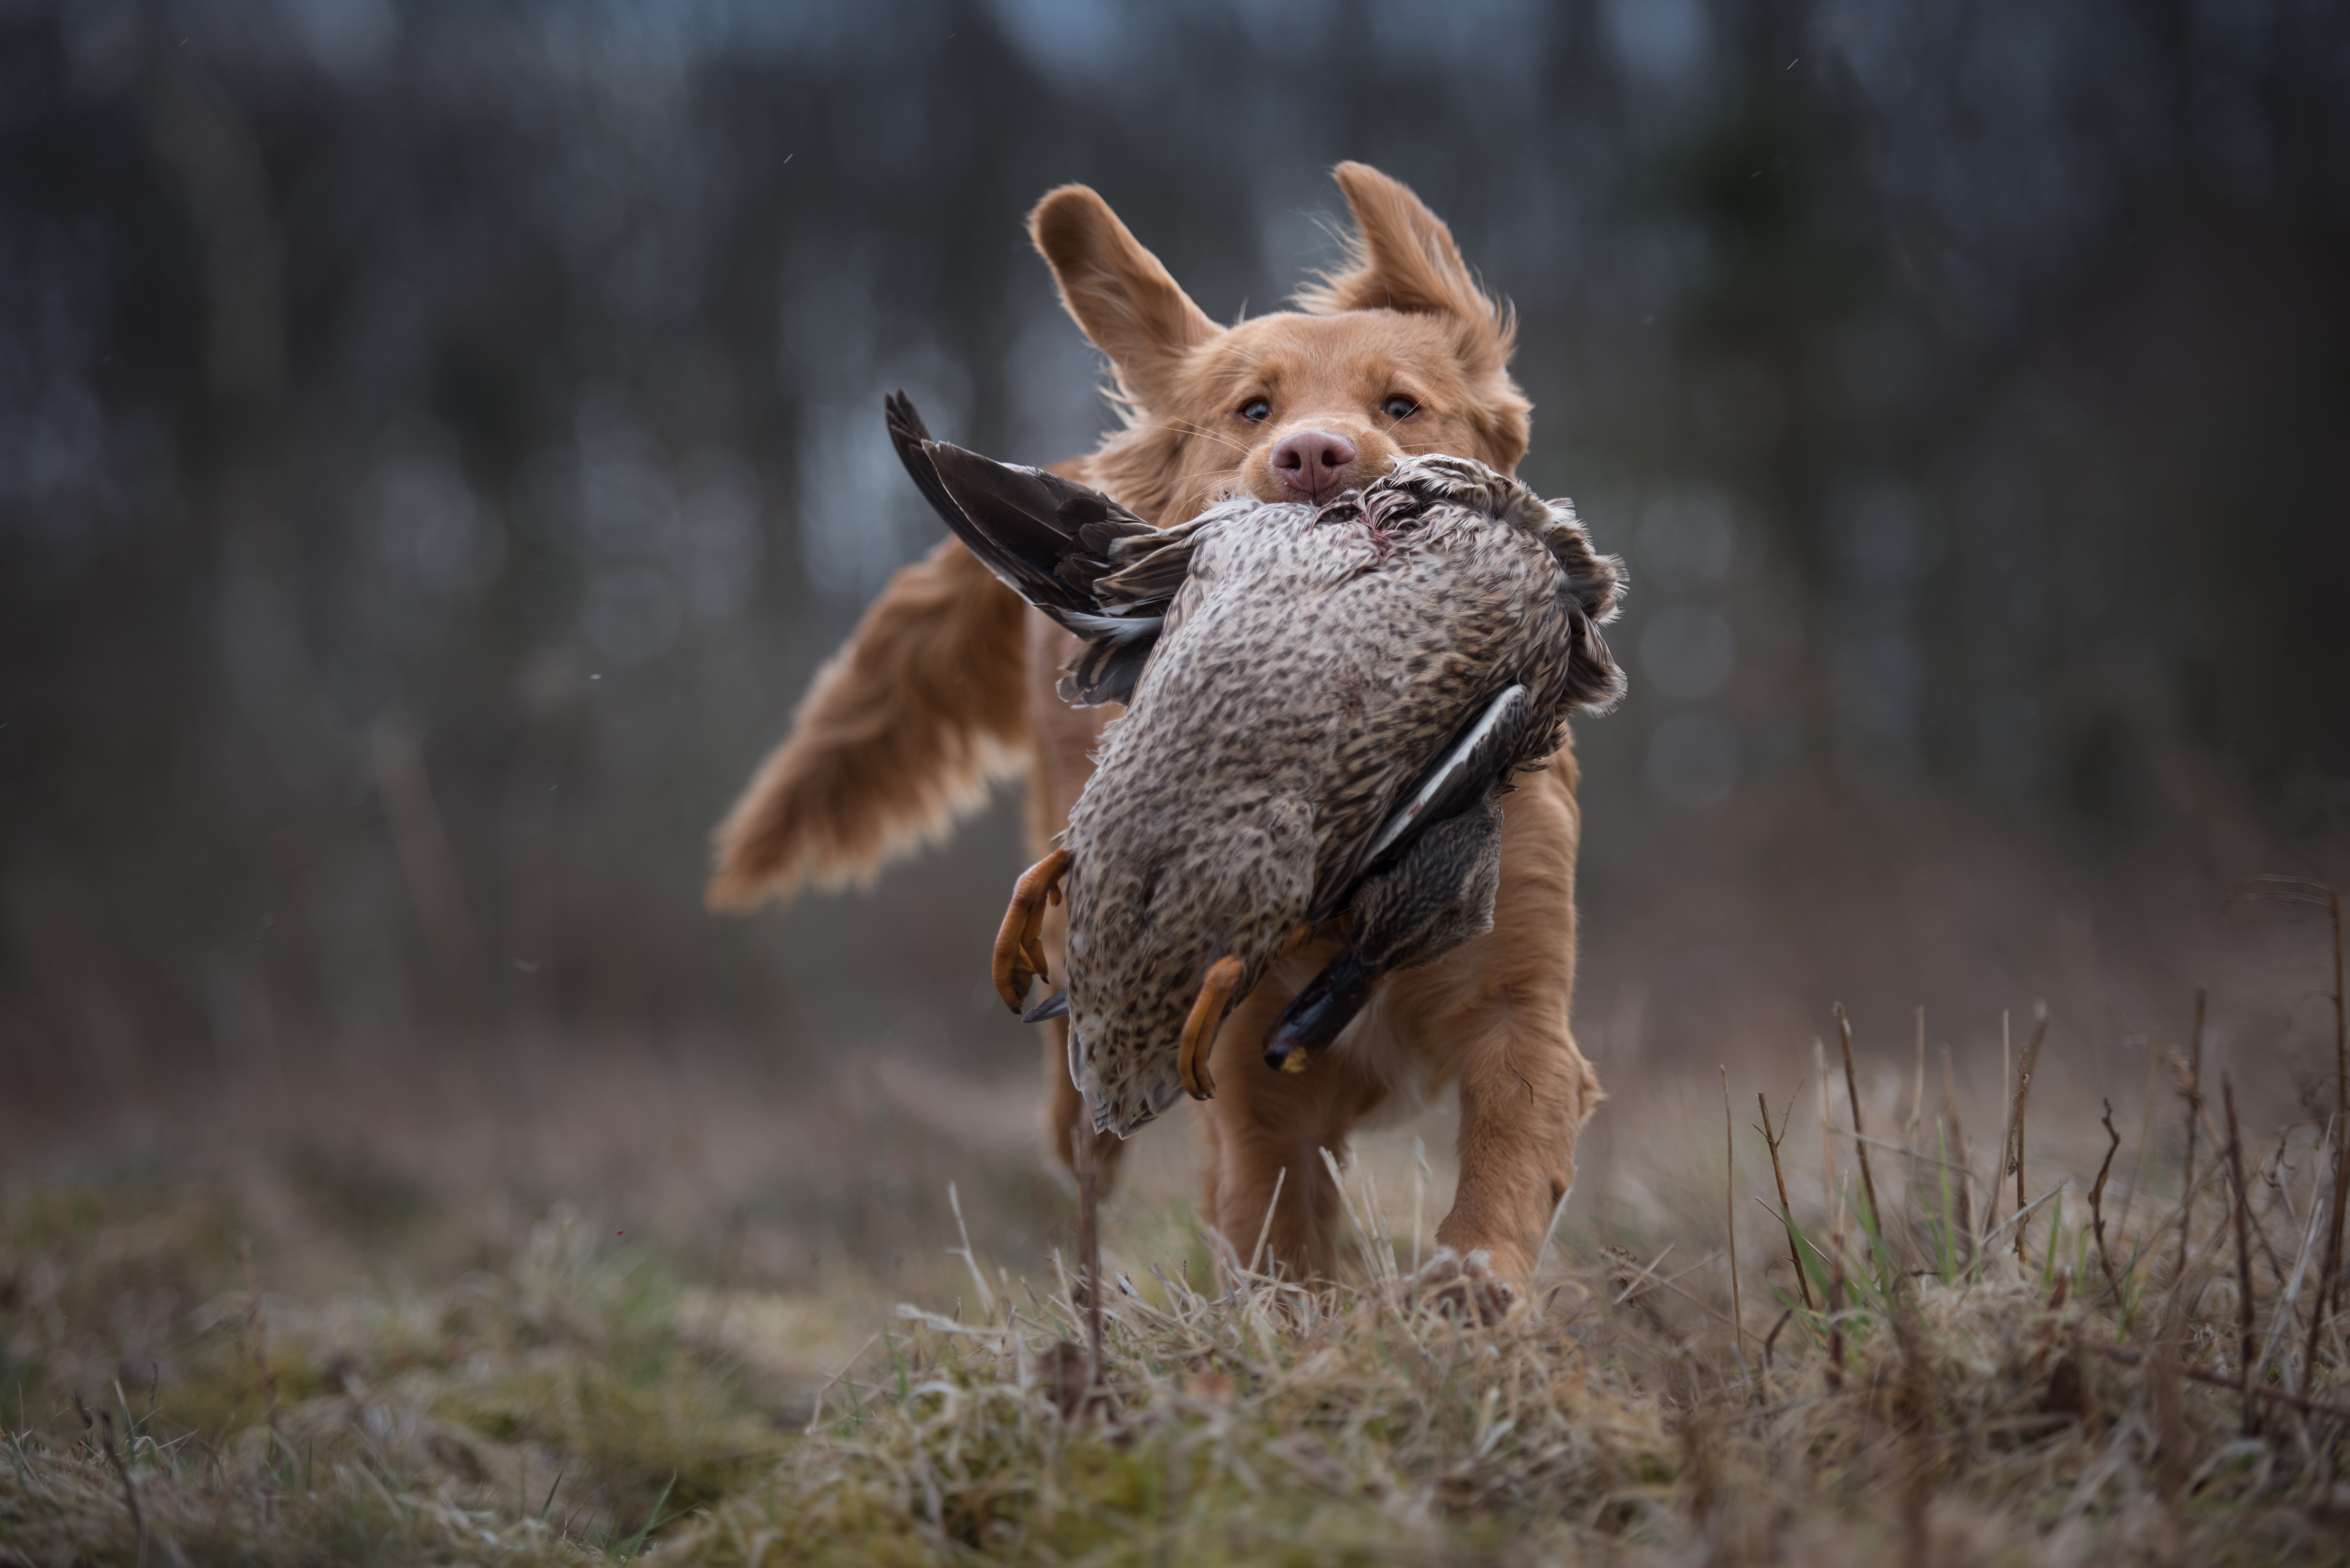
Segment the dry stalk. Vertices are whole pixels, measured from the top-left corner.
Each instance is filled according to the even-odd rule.
[[[1833,1006],[1839,1031],[1844,1067],[1853,1120],[1856,1153],[1865,1193],[1867,1199],[1874,1234],[1882,1241],[1886,1234],[1882,1213],[1877,1201],[1866,1145],[1852,1055],[1852,1030],[1845,1009],[1840,1002]]]
[[[1841,1328],[1846,1262],[1842,1195],[1835,1173],[1835,1141],[1824,1045],[1814,1037],[1815,1069],[1819,1083],[1819,1106],[1824,1166],[1830,1208],[1831,1254],[1828,1284],[1830,1364],[1826,1375],[1830,1388],[1841,1389],[1844,1383],[1845,1345]]]
[[[1270,1231],[1285,1179],[1287,1167],[1284,1166],[1277,1170],[1276,1179],[1259,1232],[1254,1243],[1245,1272],[1250,1274],[1256,1273],[1260,1262],[1263,1261]],[[1273,1271],[1268,1264],[1268,1274]]]
[[[1786,1228],[1790,1254],[1804,1304],[1808,1311],[1814,1307],[1808,1287],[1808,1275],[1800,1254],[1779,1149],[1792,1115],[1792,1096],[1778,1134],[1774,1136],[1771,1127],[1766,1097],[1758,1090],[1758,1107],[1762,1118],[1761,1129],[1770,1154],[1781,1206],[1781,1217]]]
[[[2244,1395],[2243,1428],[2248,1436],[2259,1429],[2257,1408],[2250,1398],[2253,1386],[2254,1310],[2249,1231],[2248,1197],[2242,1172],[2240,1135],[2230,1080],[2222,1074],[2223,1101],[2228,1127],[2226,1156],[2235,1191],[2234,1229],[2239,1292],[2240,1380]]]
[[[2114,1156],[2120,1145],[2119,1135],[2113,1126],[2110,1099],[2104,1101],[2102,1123],[2109,1137],[2109,1146],[2089,1194],[2089,1201],[2093,1216],[2095,1237],[2103,1271],[2116,1299],[2121,1296],[2121,1285],[2108,1251],[2105,1220],[2102,1211],[2102,1197],[2109,1177]]]
[[[2049,1019],[2045,1001],[2035,1001],[2033,1033],[2019,1065],[2015,1104],[2012,1167],[2015,1178],[2016,1200],[2020,1210],[2025,1199],[2025,1158],[2026,1116],[2029,1091],[2036,1067],[2038,1055],[2046,1034]],[[2020,1214],[2013,1248],[2018,1258],[2023,1256],[2029,1220]]]
[[[2009,1012],[2002,1010],[2002,1063],[2000,1086],[2005,1093],[2005,1107],[2001,1138],[1988,1188],[1982,1220],[1982,1247],[1987,1249],[1990,1238],[1997,1228],[1998,1212],[2009,1165],[2010,1151],[2013,1139],[2016,1103],[2011,1077],[2012,1048]]]
[[[1724,1101],[1725,1123],[1725,1220],[1728,1235],[1729,1263],[1733,1307],[1733,1345],[1742,1378],[1748,1376],[1743,1352],[1742,1303],[1736,1246],[1734,1123],[1727,1081],[1726,1064],[1720,1068]]]
[[[2248,1210],[2251,1238],[2259,1243],[2262,1253],[2267,1260],[2273,1277],[2281,1282],[2285,1278],[2285,1272],[2259,1213],[2251,1211]],[[2204,1129],[2215,1150],[2223,1147],[2229,1140],[2223,1138],[2210,1120],[2207,1104],[2203,1115]],[[2230,1221],[2223,1217],[2222,1229]]]
[[[2315,1400],[2286,1389],[2256,1384],[2249,1392],[2255,1397],[2327,1419],[2350,1422],[2350,1407]],[[2173,1364],[2176,1376],[2238,1395],[2245,1392],[2240,1380],[2214,1371]],[[2125,1366],[2148,1365],[2159,1368],[2164,1359],[2158,1351],[2152,1358],[2137,1351],[2123,1347],[2107,1346],[2103,1353],[2109,1359]]]

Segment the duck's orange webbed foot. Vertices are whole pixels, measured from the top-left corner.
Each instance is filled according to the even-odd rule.
[[[1020,877],[993,947],[992,971],[995,990],[1014,1012],[1022,1012],[1033,980],[1049,978],[1040,936],[1046,906],[1061,902],[1060,883],[1073,858],[1066,848],[1055,849]]]
[[[1233,992],[1244,969],[1238,956],[1228,955],[1211,964],[1183,1028],[1179,1062],[1179,1076],[1187,1093],[1197,1101],[1211,1098],[1215,1088],[1208,1069],[1208,1055]]]

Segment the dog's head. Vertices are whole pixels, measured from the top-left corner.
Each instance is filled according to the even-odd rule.
[[[1507,373],[1514,327],[1508,311],[1480,289],[1446,227],[1400,182],[1351,161],[1334,171],[1357,222],[1346,265],[1299,292],[1298,308],[1220,328],[1203,314],[1093,190],[1074,184],[1051,192],[1030,215],[1031,235],[1054,271],[1066,308],[1111,363],[1128,422],[1089,462],[1089,478],[1141,514],[1165,525],[1186,518],[1222,493],[1246,493],[1266,501],[1321,501],[1377,478],[1402,456],[1426,452],[1472,457],[1509,473],[1526,450],[1531,406]]]

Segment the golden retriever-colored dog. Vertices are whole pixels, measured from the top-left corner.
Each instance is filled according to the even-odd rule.
[[[1528,446],[1530,405],[1509,375],[1513,319],[1478,286],[1447,228],[1403,185],[1360,163],[1334,171],[1357,226],[1346,265],[1299,292],[1296,308],[1222,327],[1207,318],[1092,189],[1063,186],[1035,208],[1029,228],[1072,317],[1111,363],[1126,423],[1092,454],[1059,468],[1161,525],[1185,520],[1221,494],[1319,502],[1378,475],[1405,452],[1444,452],[1513,471]],[[1225,1023],[1212,1048],[1205,1216],[1229,1242],[1246,1248],[1267,1220],[1272,1257],[1295,1277],[1325,1278],[1333,1271],[1341,1206],[1319,1150],[1342,1153],[1351,1128],[1382,1106],[1410,1108],[1450,1085],[1460,1097],[1459,1185],[1429,1282],[1494,1313],[1520,1295],[1573,1178],[1575,1138],[1601,1093],[1569,1030],[1575,961],[1576,767],[1568,751],[1506,796],[1503,868],[1493,929],[1429,967],[1391,975],[1330,1054],[1303,1075],[1269,1072],[1259,1059],[1267,1025],[1336,950],[1325,940],[1294,952]],[[1086,784],[1100,728],[1118,709],[1069,709],[1055,696],[1055,672],[1076,643],[951,540],[897,575],[807,693],[794,725],[719,830],[712,906],[743,909],[812,880],[832,887],[858,877],[979,803],[993,780],[1025,764],[1031,855],[1043,854]],[[1066,1165],[1085,1123],[1059,1020],[1046,1025],[1046,1145]],[[1045,949],[1058,973],[1065,931],[1057,910],[1046,923]],[[1108,1171],[1121,1146],[1104,1134],[1095,1156]]]

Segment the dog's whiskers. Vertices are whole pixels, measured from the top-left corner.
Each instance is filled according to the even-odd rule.
[[[1245,456],[1250,450],[1249,445],[1231,436],[1197,422],[1177,419],[1158,421],[1159,428],[1179,431],[1211,441],[1232,449]]]

